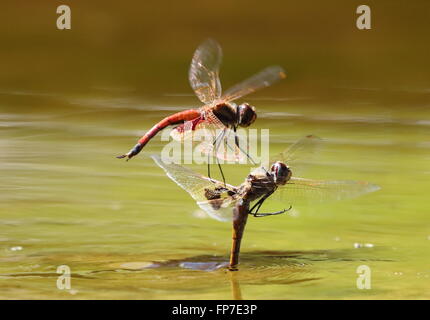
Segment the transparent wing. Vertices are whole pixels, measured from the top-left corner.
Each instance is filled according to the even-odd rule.
[[[189,72],[189,81],[198,98],[205,104],[210,104],[221,97],[221,84],[219,78],[219,69],[222,58],[222,50],[219,44],[214,39],[208,39],[201,44],[196,50],[193,56]]]
[[[213,179],[210,179],[189,169],[176,164],[167,164],[157,155],[153,155],[151,156],[155,163],[163,169],[168,177],[190,194],[192,198],[196,201],[200,208],[207,212],[210,217],[220,221],[230,221],[233,217],[233,209],[238,199],[235,187]]]
[[[233,197],[227,198],[222,200],[218,199],[205,201],[197,202],[198,206],[208,214],[212,218],[216,220],[224,222],[233,220],[234,213],[233,211],[236,204],[238,200]]]
[[[201,130],[205,130],[208,132],[215,134],[216,131],[221,131],[227,128],[213,113],[211,109],[203,107],[205,118],[203,119],[199,117],[193,120],[187,121],[173,129],[170,134],[173,139],[183,142],[185,140],[196,140],[196,137],[200,137],[205,131],[198,132]]]
[[[316,156],[321,148],[322,139],[314,135],[309,135],[303,138],[302,138],[293,144],[284,151],[270,158],[269,165],[277,161],[283,162],[289,166],[294,176],[299,176],[303,174],[307,168],[314,160]]]
[[[367,182],[357,181],[327,181],[298,178],[293,177],[287,184],[277,189],[271,198],[274,200],[280,201],[286,204],[294,205],[297,204],[303,204],[322,203],[339,200],[350,199],[372,192],[379,190],[379,186]]]
[[[246,153],[248,148],[247,141],[244,141],[241,136],[237,134],[231,129],[225,128],[221,130],[215,130],[206,125],[205,127],[200,129],[197,133],[204,136],[204,139],[197,139],[200,141],[197,145],[195,150],[211,158],[219,158],[218,162],[221,164],[228,163],[241,163],[245,164],[247,159],[247,155]],[[238,143],[239,147],[235,144]]]
[[[188,121],[172,130],[170,134],[174,140],[182,142],[191,140],[196,145],[197,151],[210,157],[215,157],[221,160],[231,163],[239,162],[242,163],[246,163],[247,156],[244,152],[248,148],[248,144],[243,135],[239,135],[242,131],[236,134],[232,129],[226,127],[213,113],[209,108],[205,112],[205,119],[201,120],[199,119]],[[242,149],[242,151],[236,146],[236,141]]]
[[[191,120],[192,121],[186,121],[182,124],[176,127],[170,132],[170,136],[175,140],[180,142],[184,142],[186,140],[191,140],[193,136],[193,131],[196,125],[195,121]]]
[[[222,100],[227,101],[232,101],[251,93],[256,91],[261,88],[267,87],[280,80],[286,77],[284,70],[279,66],[271,66],[264,69],[258,73],[253,76],[234,86],[225,92],[226,93],[222,96]]]

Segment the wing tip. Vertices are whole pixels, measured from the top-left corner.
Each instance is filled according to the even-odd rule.
[[[309,139],[312,140],[310,139],[317,140],[321,140],[323,139],[318,136],[313,134],[310,134],[304,137],[307,139]]]
[[[287,75],[283,69],[281,67],[281,71],[279,71],[279,75],[281,79],[285,79],[287,76]]]
[[[382,189],[382,187],[378,185],[370,183],[368,183],[368,190],[367,190],[369,193],[378,191]]]
[[[218,40],[217,42],[213,37],[209,37],[205,39],[202,43],[214,43],[218,44]]]
[[[267,68],[267,69],[271,71],[271,72],[275,72],[279,75],[280,79],[285,79],[287,76],[287,74],[284,68],[278,65],[274,65]]]
[[[215,48],[218,52],[218,54],[222,55],[222,50],[221,46],[218,41],[211,37],[208,37],[201,42],[197,48],[195,54],[199,51],[206,47],[210,47]]]

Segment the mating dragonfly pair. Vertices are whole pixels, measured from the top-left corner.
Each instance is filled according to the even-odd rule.
[[[175,126],[170,135],[174,139],[181,142],[194,139],[200,131],[201,136],[213,136],[213,142],[208,139],[199,144],[200,149],[203,153],[208,155],[208,176],[210,177],[210,157],[214,155],[224,182],[225,180],[219,160],[240,161],[245,155],[254,165],[255,163],[246,151],[242,149],[237,131],[239,127],[245,128],[253,124],[257,117],[255,108],[246,102],[238,105],[232,102],[257,90],[268,86],[286,77],[285,73],[281,67],[277,66],[268,67],[251,77],[232,87],[223,94],[219,77],[219,70],[222,58],[222,49],[216,41],[208,39],[197,48],[193,56],[189,72],[189,81],[195,93],[204,106],[196,109],[191,109],[176,113],[165,118],[156,124],[143,136],[139,139],[137,144],[126,154],[118,156],[117,158],[124,158],[128,160],[138,154],[149,141],[159,132],[169,126]],[[219,148],[226,144],[231,152],[227,153]],[[228,143],[230,137],[234,136],[234,146]]]
[[[315,136],[306,136],[278,155],[270,159],[270,164],[263,165],[252,171],[240,186],[227,185],[219,160],[217,163],[224,181],[218,181],[210,177],[210,164],[208,160],[208,176],[204,176],[179,165],[165,162],[158,156],[152,156],[153,160],[166,172],[167,176],[188,192],[197,203],[210,217],[222,221],[233,221],[233,239],[229,269],[237,270],[241,242],[248,215],[262,217],[281,214],[291,209],[292,205],[301,201],[312,202],[321,202],[351,198],[370,192],[378,190],[378,186],[366,182],[350,181],[323,181],[301,178],[299,177],[318,149],[321,139]],[[186,110],[166,117],[149,130],[127,154],[117,157],[129,159],[138,154],[149,141],[160,131],[169,126],[175,126],[171,134],[173,138],[182,142],[193,137],[200,130],[219,131],[203,150],[217,159],[225,159],[225,153],[217,151],[221,144],[228,144],[227,139],[232,132],[234,136],[234,145],[229,147],[234,150],[235,160],[239,159],[238,155],[245,155],[254,164],[253,160],[241,146],[240,140],[237,135],[237,127],[249,127],[256,119],[255,108],[247,103],[236,105],[233,101],[284,78],[285,74],[281,67],[277,66],[268,67],[259,73],[231,88],[222,96],[219,75],[222,53],[220,46],[213,40],[207,40],[198,47],[193,56],[189,74],[190,83],[197,96],[205,105],[199,109]],[[280,201],[290,206],[276,212],[261,213],[260,208],[267,199]]]

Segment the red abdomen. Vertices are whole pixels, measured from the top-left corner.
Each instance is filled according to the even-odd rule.
[[[170,116],[165,118],[151,128],[138,142],[128,153],[117,157],[118,158],[125,158],[129,159],[138,154],[149,141],[153,137],[160,131],[170,125],[180,124],[186,121],[192,120],[201,117],[201,112],[197,109],[191,109],[176,113]]]
[[[183,122],[195,119],[201,116],[200,110],[196,109],[191,109],[180,112],[174,114],[165,118],[151,128],[138,142],[142,147],[146,145],[152,137],[154,137],[157,133],[165,128],[170,125],[173,125],[183,123]]]

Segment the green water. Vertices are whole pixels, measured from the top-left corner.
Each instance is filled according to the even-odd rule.
[[[372,30],[359,31],[355,26],[357,2],[333,1],[316,2],[300,1],[265,2],[254,6],[242,1],[193,4],[131,1],[121,6],[110,0],[72,3],[72,30],[60,31],[55,28],[56,6],[49,2],[3,5],[0,15],[0,299],[407,299],[430,299],[430,223],[428,194],[430,190],[430,86],[428,2],[416,0],[408,7],[388,0],[372,3]],[[315,134],[325,139],[325,145],[305,178],[365,180],[380,186],[381,190],[353,200],[315,206],[295,206],[289,215],[249,219],[242,244],[240,270],[233,274],[216,267],[228,262],[232,225],[202,217],[190,196],[175,185],[148,156],[160,152],[163,144],[157,136],[140,155],[127,163],[114,157],[128,151],[145,131],[167,114],[200,105],[188,85],[187,72],[191,56],[198,43],[209,36],[219,40],[225,53],[220,77],[225,88],[272,63],[285,67],[288,76],[282,83],[245,98],[257,108],[256,129],[270,129],[270,153],[277,153],[304,135]],[[250,170],[249,165],[224,167],[228,183],[239,185]],[[72,275],[71,290],[57,289],[58,266],[69,265]],[[357,268],[363,264],[371,269],[371,290],[357,289]],[[195,170],[205,174],[205,167],[193,166]]]
[[[142,131],[168,112],[195,102],[193,97],[159,97],[159,102],[148,101],[143,97],[101,92],[93,96],[70,96],[16,92],[2,93],[2,99],[8,101],[1,115],[1,230],[0,294],[2,298],[43,298],[220,299],[241,298],[250,299],[347,298],[357,299],[402,298],[428,298],[430,279],[429,259],[430,231],[426,193],[429,189],[429,151],[428,128],[430,116],[426,109],[393,112],[372,104],[353,113],[339,107],[321,106],[312,99],[272,100],[263,97],[255,100],[260,115],[255,128],[271,128],[271,149],[274,153],[308,132],[326,138],[325,146],[307,177],[366,180],[381,185],[381,190],[354,200],[316,206],[294,208],[294,214],[249,220],[243,242],[240,271],[232,275],[223,268],[212,270],[197,270],[198,262],[205,266],[228,262],[231,224],[196,217],[197,206],[189,196],[170,181],[146,155],[161,151],[162,142],[156,138],[145,153],[126,163],[113,157],[128,150]],[[360,290],[356,288],[357,268],[360,264],[370,266],[372,273],[372,290]],[[72,272],[72,291],[60,291],[56,286],[59,265],[68,265]],[[249,170],[248,166],[226,166],[227,180],[239,185]],[[356,248],[354,243],[374,245]],[[346,94],[356,89],[337,89]],[[204,174],[206,168],[193,167]],[[189,262],[194,268],[185,268]]]

